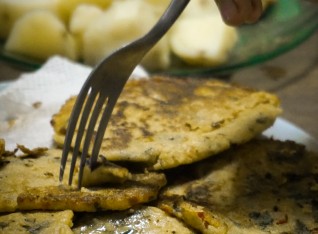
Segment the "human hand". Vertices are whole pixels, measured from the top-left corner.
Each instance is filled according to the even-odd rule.
[[[257,21],[260,17],[261,16],[263,11],[262,2],[261,0],[215,0],[220,12],[224,22],[229,25],[236,26],[247,23],[253,23]]]
[[[229,25],[236,26],[247,23],[255,23],[261,16],[263,11],[262,0],[215,0],[220,12],[224,22]],[[307,0],[305,1],[310,2],[318,4],[318,0]]]

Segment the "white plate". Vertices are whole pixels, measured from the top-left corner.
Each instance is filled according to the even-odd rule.
[[[275,139],[281,140],[283,141],[288,140],[292,140],[298,143],[303,144],[310,150],[317,151],[318,153],[318,141],[311,136],[303,130],[294,124],[282,118],[278,118],[273,126],[265,131],[263,134],[264,135],[268,137],[272,137]]]

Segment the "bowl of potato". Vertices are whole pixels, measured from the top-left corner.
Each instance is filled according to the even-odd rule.
[[[153,26],[169,4],[170,0],[32,0],[25,1],[18,0],[0,0],[0,58],[20,66],[31,69],[35,69],[41,66],[50,56],[59,55],[87,65],[94,66],[103,58],[122,46],[144,35]],[[224,73],[265,61],[278,55],[298,45],[312,34],[318,27],[318,8],[301,0],[263,0],[265,11],[260,21],[256,24],[237,27],[230,27],[223,22],[215,4],[213,0],[192,0],[181,16],[169,31],[145,57],[140,64],[151,73],[166,73],[176,75],[205,75],[213,73]]]

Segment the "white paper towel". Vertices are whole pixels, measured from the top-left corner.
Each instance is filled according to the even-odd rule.
[[[52,115],[57,112],[63,103],[71,96],[77,94],[91,71],[91,68],[71,61],[61,57],[57,56],[51,58],[42,68],[35,72],[24,74],[0,92],[0,138],[4,138],[6,142],[6,150],[13,150],[17,143],[22,144],[29,148],[42,147],[50,147],[53,143],[52,139],[53,131],[50,122]],[[133,73],[133,77],[147,76],[147,74],[142,68],[138,67]]]

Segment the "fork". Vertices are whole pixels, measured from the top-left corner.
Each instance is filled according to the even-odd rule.
[[[81,188],[84,167],[87,162],[91,169],[95,168],[101,145],[112,111],[128,79],[135,68],[146,54],[162,37],[166,33],[186,7],[190,0],[172,0],[170,4],[159,20],[146,35],[119,49],[99,63],[93,70],[85,82],[78,95],[70,117],[65,139],[62,155],[60,168],[59,181],[63,180],[64,173],[68,156],[70,152],[74,134],[77,125],[78,129],[72,154],[68,184],[71,185],[73,179],[74,171],[81,144],[83,144],[79,168],[78,181],[78,189]],[[87,160],[88,151],[94,134],[95,125],[100,117],[100,122],[97,129],[89,160]],[[87,129],[84,137],[85,128]]]

